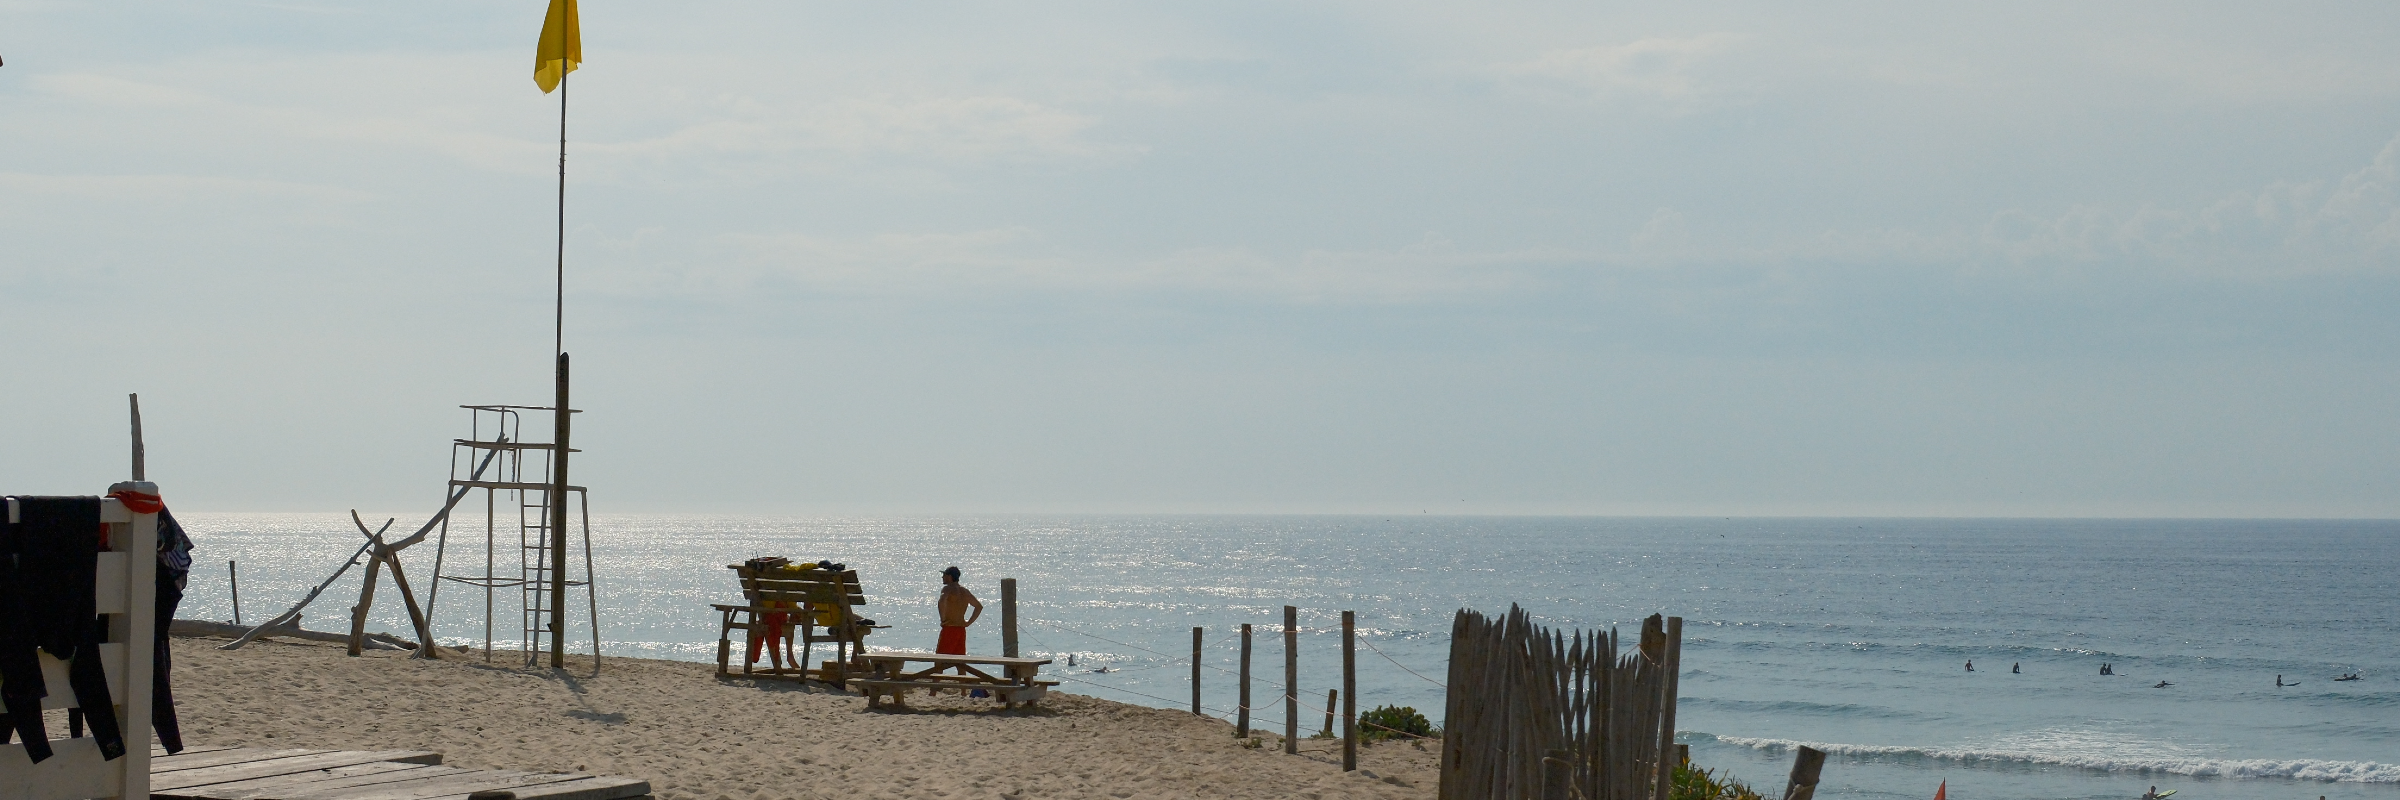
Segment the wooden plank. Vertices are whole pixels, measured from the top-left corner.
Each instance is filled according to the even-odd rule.
[[[153,790],[153,800],[247,800],[251,798],[272,798],[293,792],[366,785],[471,771],[452,767],[378,761],[312,771],[170,790]]]
[[[54,800],[61,798],[114,797],[122,793],[122,774],[108,768],[109,762],[101,758],[95,739],[86,737],[52,741],[53,756],[39,763],[31,763],[19,743],[0,744],[0,800]]]
[[[179,755],[161,759],[152,765],[154,773],[158,773],[231,764],[332,752],[336,751],[317,749],[265,749],[237,748],[206,753]]]
[[[154,760],[203,753],[235,749],[228,746],[210,746],[188,745],[178,753],[170,754],[160,745],[153,743],[150,748]]]
[[[545,784],[514,790],[518,800],[620,800],[649,794],[650,786],[647,781],[609,776],[595,776],[576,780]]]
[[[60,687],[48,692],[41,702],[44,709],[63,709],[77,707],[73,692],[62,689],[68,686],[68,662],[58,659],[43,651],[37,651],[36,661],[43,674],[45,686]],[[126,644],[114,642],[104,642],[98,646],[111,697],[125,698]]]
[[[101,552],[96,555],[95,588],[95,614],[120,614],[126,612],[127,597],[126,584],[129,567],[126,561],[128,554],[121,552]]]
[[[428,755],[420,751],[334,751],[323,753],[155,773],[152,778],[154,792],[160,789],[177,789],[281,775],[289,775],[325,769]]]
[[[281,795],[278,800],[430,800],[434,798],[461,797],[476,791],[498,790],[583,779],[595,776],[583,773],[535,773],[501,770],[487,770],[350,788],[331,788]]]

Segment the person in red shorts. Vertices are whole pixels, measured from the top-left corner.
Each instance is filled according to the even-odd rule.
[[[950,566],[942,572],[944,584],[939,595],[938,605],[941,622],[941,631],[935,652],[941,654],[965,655],[967,629],[983,614],[983,605],[975,595],[960,583],[961,571],[958,566]]]

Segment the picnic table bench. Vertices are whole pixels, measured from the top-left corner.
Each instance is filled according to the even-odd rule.
[[[795,629],[804,643],[793,666],[785,668],[759,668],[747,657],[741,675],[802,680],[814,678],[839,685],[847,678],[853,657],[864,649],[863,638],[882,626],[860,617],[854,609],[867,603],[855,570],[756,568],[747,563],[727,566],[737,574],[745,600],[743,605],[711,604],[722,616],[717,665],[719,676],[729,676],[732,633],[737,630],[746,631],[748,640],[772,646],[769,629],[777,624]],[[835,647],[834,655],[813,672],[806,667],[816,642],[828,639]]]
[[[954,655],[904,651],[886,651],[861,654],[860,658],[867,663],[868,675],[849,680],[849,686],[867,696],[870,708],[879,706],[882,698],[888,696],[895,706],[906,706],[902,696],[910,689],[956,689],[963,693],[974,689],[986,690],[1010,709],[1019,703],[1034,704],[1045,696],[1048,688],[1059,682],[1038,680],[1039,667],[1052,663],[1052,659],[967,655]],[[925,663],[926,667],[912,672],[908,667],[913,662]]]

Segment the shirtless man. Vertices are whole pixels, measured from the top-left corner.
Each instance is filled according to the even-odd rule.
[[[983,604],[971,591],[959,583],[961,572],[956,565],[943,570],[943,585],[938,602],[941,625],[941,631],[935,653],[962,655],[966,654],[966,630],[983,614]],[[970,607],[974,610],[972,615],[967,614]]]

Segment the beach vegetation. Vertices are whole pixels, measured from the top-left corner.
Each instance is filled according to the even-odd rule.
[[[1671,793],[1672,800],[1765,800],[1759,792],[1729,775],[1719,779],[1713,770],[1701,769],[1687,761],[1676,768]]]
[[[1373,742],[1405,736],[1433,738],[1440,735],[1425,716],[1412,707],[1384,705],[1360,714],[1360,737],[1362,742]]]

